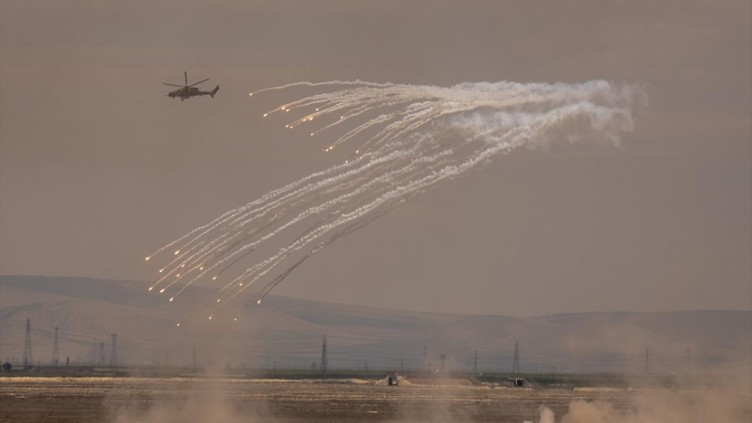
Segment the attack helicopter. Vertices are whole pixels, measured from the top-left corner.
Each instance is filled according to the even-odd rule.
[[[212,97],[212,99],[219,89],[219,84],[211,91],[201,91],[194,86],[209,80],[208,78],[195,83],[188,85],[187,72],[184,72],[185,81],[185,85],[181,85],[166,83],[162,84],[169,86],[180,87],[179,89],[172,91],[167,94],[168,96],[173,98],[178,97],[182,101],[194,96],[199,96],[208,95]]]

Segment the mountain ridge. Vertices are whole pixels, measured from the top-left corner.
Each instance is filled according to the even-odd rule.
[[[236,366],[263,367],[271,360],[284,367],[309,367],[320,359],[321,337],[327,335],[330,367],[358,368],[367,360],[372,368],[436,369],[441,355],[445,356],[448,369],[471,370],[476,350],[480,369],[488,371],[510,370],[514,346],[518,342],[523,371],[555,367],[561,371],[602,371],[635,370],[643,367],[645,351],[649,348],[653,368],[672,371],[694,365],[731,363],[749,360],[751,350],[752,310],[707,310],[664,312],[599,312],[565,313],[524,318],[490,314],[432,313],[332,303],[271,296],[260,306],[250,302],[230,315],[217,315],[213,321],[195,318],[176,328],[176,323],[212,294],[210,289],[199,287],[185,292],[178,304],[168,303],[163,296],[147,291],[148,283],[90,278],[0,275],[0,358],[18,362],[23,354],[26,318],[31,320],[34,362],[50,361],[54,326],[60,327],[60,354],[79,364],[95,363],[100,360],[102,341],[108,358],[112,333],[118,333],[118,360],[128,365],[173,365],[190,363],[192,345],[200,351],[201,362],[226,361]]]

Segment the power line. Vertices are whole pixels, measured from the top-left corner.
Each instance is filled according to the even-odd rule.
[[[110,363],[110,367],[117,367],[118,363],[117,348],[116,341],[117,343],[117,334],[112,332],[111,336],[112,340],[111,349]]]
[[[28,367],[33,365],[32,353],[31,340],[31,333],[30,318],[27,317],[26,324],[26,334],[24,348],[24,367]]]
[[[55,326],[54,331],[54,342],[52,356],[52,362],[55,367],[58,367],[59,357],[58,333],[58,328],[59,327]]]
[[[322,351],[321,362],[321,377],[322,379],[326,377],[327,373],[328,362],[327,351],[327,346],[326,335],[323,335]]]
[[[92,366],[95,366],[96,364],[96,341],[96,337],[93,337],[92,346],[92,358],[91,362]]]

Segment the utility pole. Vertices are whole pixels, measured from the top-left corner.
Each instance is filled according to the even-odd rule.
[[[196,367],[196,347],[194,343],[193,347],[192,356],[192,363],[194,370]]]
[[[58,328],[56,325],[54,328],[54,342],[52,356],[52,362],[55,367],[58,367],[59,357],[58,333]]]
[[[477,374],[478,372],[477,367],[478,357],[477,350],[475,350],[474,358],[473,373]]]
[[[102,368],[105,364],[105,355],[104,342],[102,341],[100,341],[100,358],[99,363]]]
[[[322,381],[327,375],[328,360],[327,355],[327,346],[326,335],[323,335],[322,350],[320,370],[320,374]]]
[[[114,368],[118,366],[117,348],[116,344],[117,338],[117,334],[112,332],[111,336],[112,340],[111,348],[110,367]]]
[[[440,373],[442,373],[443,375],[445,368],[445,362],[446,356],[445,354],[441,354],[440,357]]]
[[[31,335],[30,318],[27,317],[26,324],[26,334],[24,348],[24,367],[27,368],[33,364],[31,344]]]
[[[520,372],[519,357],[519,353],[518,342],[516,341],[515,343],[514,354],[512,370],[512,373],[516,373],[515,374]]]
[[[96,366],[96,361],[97,363],[96,356],[97,358],[96,351],[96,337],[93,337],[92,350],[92,359],[91,364],[92,366]]]

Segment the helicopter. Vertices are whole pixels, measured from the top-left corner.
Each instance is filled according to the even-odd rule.
[[[188,85],[187,72],[184,72],[185,81],[185,85],[181,85],[166,83],[162,83],[165,85],[177,87],[181,87],[180,88],[171,92],[166,95],[173,98],[178,97],[182,101],[194,96],[198,96],[209,95],[213,98],[219,89],[219,84],[211,91],[201,91],[194,86],[209,80],[208,78],[195,83]]]

